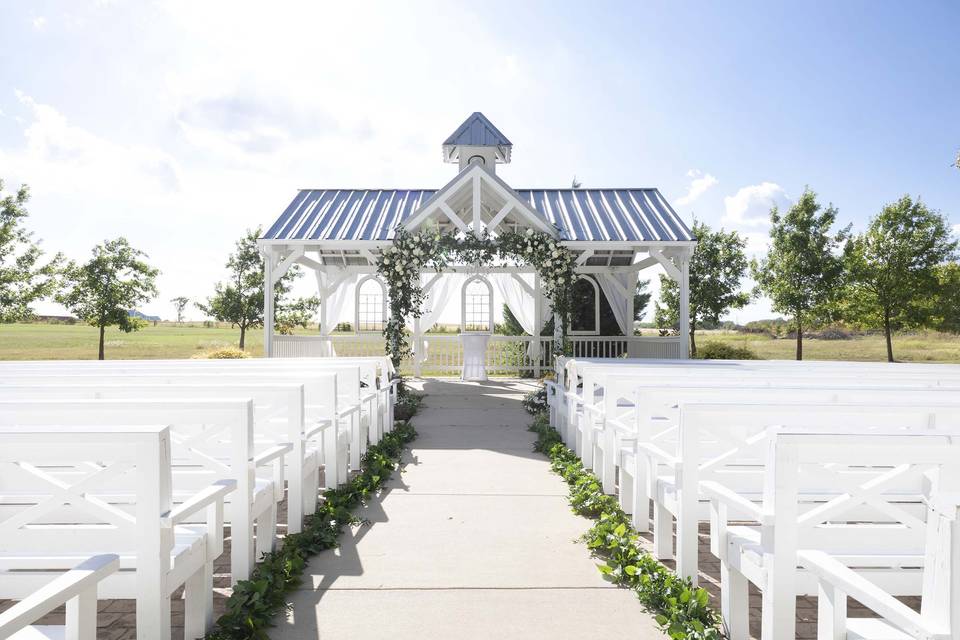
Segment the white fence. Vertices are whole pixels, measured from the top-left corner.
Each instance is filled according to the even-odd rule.
[[[677,359],[681,357],[681,343],[678,337],[570,336],[574,357]],[[377,356],[384,354],[384,340],[379,334],[358,334],[354,335],[336,335],[325,338],[320,336],[274,336],[273,353],[274,357],[317,357],[335,354],[340,357]],[[553,342],[551,338],[540,337],[540,356],[532,358],[534,337],[492,335],[486,353],[486,369],[491,374],[514,375],[528,374],[538,376],[551,369]],[[429,334],[422,337],[423,345],[419,350],[419,369],[422,374],[458,375],[463,365],[463,351],[460,336],[455,334]],[[411,359],[403,364],[406,370],[416,369]]]

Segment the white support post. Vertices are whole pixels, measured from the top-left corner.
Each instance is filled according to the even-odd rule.
[[[689,305],[689,266],[690,256],[685,253],[679,257],[680,263],[680,280],[679,284],[680,294],[679,325],[679,331],[681,340],[680,351],[680,355],[682,359],[688,359],[690,355],[690,329],[689,316],[690,312]]]
[[[322,341],[323,348],[327,349],[330,344],[329,309],[329,299],[331,292],[328,288],[328,275],[325,271],[315,270],[319,296],[321,300],[320,317],[320,334]],[[333,351],[331,347],[327,355],[332,355]]]
[[[421,373],[422,341],[420,318],[414,318],[413,345],[414,352],[413,357],[414,377],[420,377]]]
[[[538,273],[534,273],[533,295],[534,299],[534,333],[530,351],[530,356],[534,365],[534,371],[535,377],[539,379],[541,374],[540,359],[541,352],[540,345],[540,335],[542,328],[540,325],[540,319],[542,316],[542,306],[543,302],[542,298],[540,278]]]
[[[263,324],[264,334],[264,357],[272,357],[273,353],[273,347],[274,321],[275,314],[274,303],[274,280],[273,275],[276,257],[272,249],[268,248],[264,254],[265,269],[264,278],[264,320]]]
[[[636,274],[631,281],[631,285],[626,293],[627,297],[627,330],[626,335],[628,344],[633,339],[634,333],[634,321],[636,316],[635,303],[635,295],[637,283]]]

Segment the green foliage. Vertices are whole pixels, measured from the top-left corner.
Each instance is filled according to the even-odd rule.
[[[863,326],[884,329],[887,340],[888,360],[893,362],[892,331],[905,326],[930,326],[934,313],[932,301],[942,289],[938,272],[940,265],[956,256],[957,246],[946,219],[939,213],[905,195],[896,202],[886,205],[876,217],[872,218],[866,231],[848,242],[844,252],[849,278],[844,309],[847,319]]]
[[[27,185],[22,185],[15,195],[8,195],[0,200],[0,322],[14,322],[28,320],[34,316],[30,304],[53,293],[57,286],[57,278],[63,258],[62,254],[56,254],[49,262],[41,263],[43,252],[32,238],[32,233],[24,229],[23,222],[29,215],[25,206],[30,197]],[[3,193],[3,181],[0,179],[0,193]]]
[[[522,401],[522,404],[525,410],[532,415],[536,415],[548,411],[546,388],[541,385],[538,388],[525,395]]]
[[[411,353],[405,328],[406,318],[421,318],[426,295],[420,285],[420,274],[425,268],[440,272],[450,263],[489,266],[497,259],[533,265],[540,276],[544,295],[552,301],[554,311],[562,318],[561,337],[565,337],[566,331],[565,320],[569,314],[569,285],[573,282],[574,255],[547,234],[528,230],[524,233],[513,231],[505,232],[493,239],[485,233],[478,237],[471,233],[459,236],[443,235],[436,229],[423,231],[413,234],[399,227],[395,234],[392,246],[384,250],[377,260],[378,275],[387,283],[390,308],[390,314],[383,332],[386,351],[396,366]],[[556,349],[555,353],[562,353],[563,349]]]
[[[128,333],[142,328],[146,322],[130,314],[136,307],[153,299],[157,293],[155,281],[159,271],[145,262],[146,254],[130,246],[127,240],[122,237],[96,246],[93,250],[93,256],[88,262],[79,265],[72,262],[64,269],[64,288],[55,298],[81,320],[100,329],[99,358],[104,358],[104,331],[107,326],[117,326],[120,330]]]
[[[707,341],[699,350],[695,358],[709,360],[756,360],[761,359],[758,355],[749,349],[715,341]]]
[[[837,210],[832,205],[823,210],[816,199],[816,194],[808,188],[784,216],[774,207],[770,213],[772,245],[767,255],[762,261],[753,260],[752,273],[760,291],[769,297],[774,311],[791,316],[797,333],[797,360],[802,359],[802,335],[806,323],[826,316],[842,287],[844,267],[840,251],[841,243],[849,236],[849,226],[835,234],[830,232],[836,220]]]
[[[186,296],[179,296],[174,298],[169,301],[175,306],[177,318],[177,322],[180,323],[183,321],[183,313],[190,301]]]
[[[742,280],[746,274],[748,266],[745,250],[746,242],[736,231],[714,231],[703,222],[695,222],[692,231],[697,241],[697,245],[691,257],[689,271],[689,307],[690,347],[691,355],[696,355],[697,349],[695,338],[696,329],[705,322],[720,323],[720,317],[732,309],[740,309],[749,302],[750,295],[740,290]],[[680,292],[678,283],[665,274],[660,274],[661,297],[654,317],[659,328],[673,328],[679,325]]]
[[[605,580],[634,591],[643,605],[656,612],[656,620],[668,637],[678,640],[721,640],[720,617],[709,606],[709,598],[705,589],[692,586],[690,580],[678,577],[639,546],[639,536],[631,524],[630,517],[620,508],[616,497],[603,494],[600,481],[592,474],[586,471],[576,454],[562,444],[558,433],[550,427],[546,414],[537,415],[529,429],[538,435],[534,449],[548,454],[551,461],[551,469],[563,478],[570,488],[569,501],[573,511],[596,521],[581,538],[596,558],[602,561],[598,568]]]
[[[935,328],[941,331],[953,333],[960,333],[960,264],[954,262],[940,265],[937,270],[937,276],[939,284],[936,294],[931,300],[932,323]]]
[[[346,486],[325,492],[323,500],[314,514],[306,518],[302,533],[286,535],[278,551],[264,554],[248,580],[240,580],[233,588],[231,596],[226,600],[226,612],[217,620],[215,630],[207,635],[207,640],[267,640],[267,631],[275,616],[286,608],[286,596],[299,582],[308,558],[324,550],[337,547],[339,537],[346,526],[360,523],[350,512],[368,499],[391,475],[405,445],[416,437],[416,432],[408,422],[396,424],[394,430],[384,435],[380,443],[369,447],[362,461],[362,470]]]
[[[196,303],[197,308],[219,321],[228,322],[240,329],[239,348],[244,349],[247,329],[263,326],[265,286],[265,274],[264,263],[257,246],[257,239],[263,230],[257,228],[246,233],[236,244],[236,251],[229,255],[226,266],[230,273],[229,281],[216,283],[213,296],[204,303]],[[291,333],[295,327],[307,328],[320,303],[319,299],[314,296],[287,301],[286,297],[294,281],[303,275],[298,265],[293,265],[274,287],[274,306],[275,328],[281,334]]]

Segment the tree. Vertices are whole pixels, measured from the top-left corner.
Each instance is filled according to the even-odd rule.
[[[258,229],[248,231],[236,244],[236,251],[229,256],[226,266],[231,272],[229,281],[216,283],[214,295],[205,303],[195,303],[200,310],[219,321],[228,322],[240,329],[239,349],[245,349],[246,330],[263,326],[263,315],[265,282],[264,263],[259,253],[256,242],[262,231]],[[293,282],[303,274],[295,264],[277,283],[274,288],[275,327],[281,333],[290,333],[295,326],[307,327],[320,302],[316,297],[302,298],[289,302],[284,299]]]
[[[952,262],[941,265],[937,270],[937,275],[939,283],[938,291],[932,302],[933,326],[938,330],[951,333],[960,334],[960,263]]]
[[[13,322],[28,319],[33,315],[31,304],[53,293],[57,285],[57,279],[63,259],[59,253],[46,263],[40,262],[44,252],[32,238],[33,234],[24,228],[23,222],[29,215],[25,206],[29,198],[29,188],[23,184],[15,195],[9,195],[0,200],[0,322]],[[0,193],[3,193],[3,181],[0,179]]]
[[[782,216],[776,206],[770,212],[772,246],[768,254],[762,261],[752,261],[751,270],[759,291],[771,298],[773,311],[791,316],[796,332],[796,360],[803,360],[803,331],[808,322],[824,318],[842,286],[844,271],[840,244],[849,236],[849,226],[832,235],[831,230],[836,220],[838,210],[831,205],[824,210],[816,199],[816,194],[807,187],[798,201]]]
[[[694,357],[697,352],[695,336],[696,328],[704,322],[716,324],[729,310],[742,308],[749,302],[750,294],[740,291],[741,281],[747,272],[748,264],[744,250],[747,242],[735,231],[714,231],[704,223],[695,221],[692,229],[697,245],[691,257],[689,272],[689,303],[690,353]],[[655,315],[656,324],[662,328],[679,326],[679,284],[665,274],[660,274],[661,296]]]
[[[177,324],[182,323],[184,311],[190,301],[188,297],[182,296],[177,297],[173,298],[169,301],[174,304],[176,310],[177,318]]]
[[[931,210],[920,201],[905,195],[897,201],[886,205],[877,216],[870,220],[867,230],[849,241],[844,251],[849,277],[848,290],[851,302],[848,307],[854,319],[868,326],[882,326],[886,339],[888,361],[893,363],[892,331],[903,326],[927,326],[933,315],[933,306],[929,303],[940,292],[939,267],[956,255],[957,242],[951,238],[950,226],[939,212]]]
[[[55,298],[82,320],[99,329],[98,359],[104,360],[104,343],[105,327],[116,326],[122,331],[129,332],[138,330],[146,323],[132,314],[136,307],[153,299],[157,293],[155,281],[159,271],[145,262],[146,254],[130,246],[124,237],[95,246],[92,259],[81,265],[70,262],[64,272],[64,288]]]

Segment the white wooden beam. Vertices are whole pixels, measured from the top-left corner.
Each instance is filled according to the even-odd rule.
[[[476,173],[473,177],[472,186],[473,190],[472,197],[473,219],[473,231],[476,236],[480,237],[481,215],[481,208],[482,204],[481,199],[481,187],[480,174]]]
[[[469,233],[468,227],[446,202],[440,202],[439,207],[443,212],[458,228],[460,230],[465,233]]]
[[[651,257],[655,258],[663,267],[667,273],[674,281],[680,283],[682,276],[681,271],[671,259],[663,254],[659,249],[650,249],[649,252]]]
[[[501,223],[514,207],[514,204],[508,200],[492,219],[487,226],[487,230],[491,231]]]
[[[302,245],[298,247],[294,248],[292,252],[278,264],[273,269],[271,285],[275,285],[287,272],[294,263],[299,259],[304,256],[305,249]]]
[[[588,249],[583,251],[576,261],[576,266],[584,266],[587,261],[596,253],[592,249]]]
[[[320,262],[308,257],[304,256],[300,256],[296,261],[297,263],[312,269],[315,270],[322,269],[324,265]]]
[[[647,268],[656,264],[659,262],[656,257],[651,256],[650,256],[631,265],[639,271]]]
[[[523,290],[533,297],[535,294],[533,287],[522,278],[517,272],[512,272],[512,278],[518,282]]]

